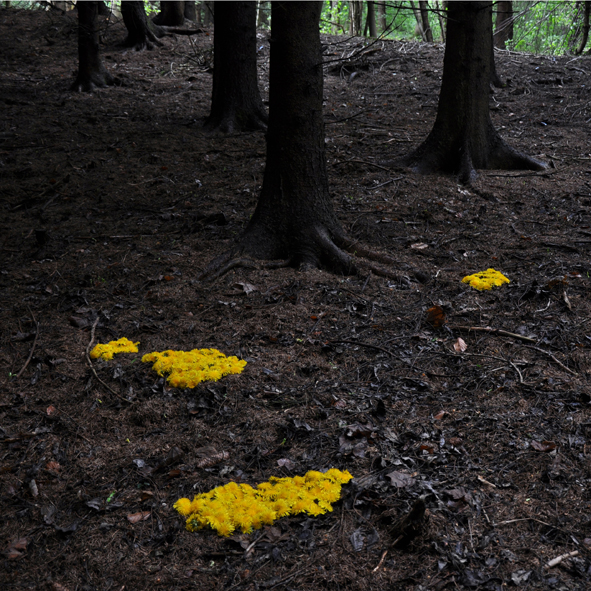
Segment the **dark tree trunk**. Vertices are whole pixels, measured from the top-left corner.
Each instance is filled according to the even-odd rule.
[[[202,1],[204,11],[204,15],[203,24],[206,26],[213,24],[214,16],[214,1]]]
[[[184,18],[193,22],[197,22],[197,14],[195,2],[194,0],[185,0],[184,5]]]
[[[367,1],[367,22],[366,27],[368,30],[370,37],[377,37],[377,32],[375,12],[375,1]]]
[[[475,176],[475,169],[517,169],[540,170],[545,168],[545,164],[516,151],[504,142],[493,127],[489,112],[489,92],[491,59],[492,27],[491,3],[487,1],[470,2],[456,1],[448,4],[448,26],[443,75],[436,120],[433,129],[422,145],[403,161],[418,172],[427,173],[438,171],[458,173],[463,181],[468,181]]]
[[[585,0],[584,4],[583,21],[581,31],[581,40],[575,52],[576,55],[581,55],[583,52],[587,43],[589,34],[590,27],[590,23],[591,1]]]
[[[110,16],[111,12],[110,7],[106,5],[106,3],[102,0],[98,1],[98,14],[101,16]]]
[[[377,3],[378,9],[378,18],[379,24],[381,31],[382,32],[386,31],[387,26],[386,17],[386,6],[385,2],[379,2]]]
[[[350,258],[333,245],[344,236],[332,207],[329,192],[326,163],[323,112],[323,76],[321,47],[319,35],[319,19],[322,7],[322,2],[282,2],[272,1],[270,77],[270,114],[267,138],[267,156],[262,191],[254,214],[241,240],[244,250],[252,256],[265,259],[290,258],[294,264],[313,266],[324,264],[331,268],[346,272],[350,270]]]
[[[152,49],[154,44],[161,45],[156,36],[160,34],[157,27],[151,23],[147,17],[143,0],[123,0],[121,3],[121,12],[128,34],[123,43],[126,47],[133,47],[137,50]]]
[[[184,2],[181,0],[167,0],[160,2],[160,12],[153,20],[155,24],[162,26],[179,26],[184,24]]]
[[[506,49],[506,42],[513,38],[513,13],[512,0],[507,1],[500,1],[496,3],[496,17],[494,39],[494,46],[500,49]]]
[[[226,133],[249,130],[265,129],[268,118],[258,88],[256,54],[256,3],[251,1],[224,1],[215,3],[214,18],[214,65],[212,103],[211,112],[205,123],[206,128],[219,130]]]
[[[424,33],[424,37],[427,42],[433,42],[433,36],[431,28],[429,21],[428,4],[425,0],[419,0],[419,7],[422,24],[422,28]]]
[[[98,2],[94,1],[78,2],[78,38],[79,68],[77,76],[70,89],[76,91],[92,92],[96,88],[114,84],[114,79],[102,64],[99,51],[98,12]]]

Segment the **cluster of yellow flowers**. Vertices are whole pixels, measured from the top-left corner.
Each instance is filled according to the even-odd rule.
[[[489,290],[494,286],[500,286],[505,283],[509,283],[511,281],[501,273],[492,268],[490,268],[485,271],[464,277],[462,281],[464,283],[469,283],[470,286],[478,290]]]
[[[310,471],[304,476],[296,476],[292,478],[282,478],[272,477],[269,482],[259,484],[256,489],[246,484],[239,484],[232,482],[197,496],[191,501],[186,498],[179,499],[174,506],[179,513],[187,518],[185,527],[191,532],[208,526],[215,530],[222,536],[230,536],[238,527],[245,534],[266,524],[271,524],[278,518],[305,512],[313,516],[320,515],[332,510],[332,504],[340,499],[342,485],[353,478],[349,472],[331,469],[325,473]]]
[[[116,341],[112,341],[106,344],[97,344],[90,353],[90,357],[94,359],[99,358],[106,360],[111,360],[115,354],[127,352],[138,353],[138,346],[139,342],[133,343],[124,337]]]
[[[233,356],[227,357],[217,349],[195,349],[187,352],[171,350],[146,354],[142,358],[142,362],[153,362],[152,368],[161,376],[169,374],[167,380],[170,386],[178,388],[193,388],[203,381],[216,381],[224,376],[232,374],[240,374],[248,363]]]

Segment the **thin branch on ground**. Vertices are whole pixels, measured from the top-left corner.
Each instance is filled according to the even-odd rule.
[[[528,345],[523,345],[526,347],[535,350],[544,354],[550,357],[554,361],[562,368],[569,373],[574,376],[579,376],[579,374],[569,368],[560,361],[550,352],[540,348]]]
[[[28,357],[25,363],[21,369],[16,375],[16,378],[19,378],[25,370],[29,364],[32,358],[38,340],[39,334],[39,323],[35,319],[35,318],[29,306],[29,312],[36,326],[35,338]]]
[[[482,327],[460,326],[449,326],[449,328],[453,330],[476,331],[485,332],[496,335],[503,336],[511,337],[528,342],[537,342],[537,339],[525,336],[510,332],[500,329],[496,329],[489,327]]]

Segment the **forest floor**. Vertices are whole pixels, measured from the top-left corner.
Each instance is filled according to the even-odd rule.
[[[201,130],[210,105],[212,33],[164,38],[164,48],[136,53],[118,46],[126,35],[122,23],[111,23],[103,35],[102,58],[121,85],[85,95],[68,92],[77,66],[76,17],[49,11],[0,10],[0,208],[0,529],[1,589],[106,590],[134,589],[305,590],[585,589],[591,586],[591,321],[591,153],[589,140],[591,59],[496,52],[498,71],[510,84],[490,95],[493,121],[509,144],[551,164],[544,172],[483,171],[471,187],[460,186],[452,176],[392,172],[385,163],[417,146],[434,124],[444,47],[413,42],[326,38],[325,107],[329,175],[334,205],[346,231],[363,244],[393,255],[401,282],[370,276],[339,276],[322,271],[235,269],[212,283],[197,279],[210,260],[227,250],[248,222],[259,194],[265,162],[264,133],[212,135]],[[188,532],[173,503],[230,482],[256,483],[332,467],[349,470],[354,477],[331,514],[287,517],[252,533],[221,537],[211,530]],[[244,372],[190,389],[172,389],[140,357],[147,352],[215,348],[248,361]],[[140,342],[139,352],[89,364],[86,353],[93,338],[101,344],[122,337]],[[392,521],[407,513],[422,498],[427,509],[414,538],[404,545],[392,537]],[[480,292],[461,282],[464,276],[493,267],[510,278],[510,284]],[[259,33],[261,89],[268,96],[268,32]],[[571,553],[552,567],[550,560]]]

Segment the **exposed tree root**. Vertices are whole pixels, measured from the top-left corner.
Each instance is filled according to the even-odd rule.
[[[213,280],[222,276],[231,270],[240,267],[256,269],[274,269],[289,266],[297,266],[303,271],[315,268],[323,268],[329,271],[346,275],[365,275],[370,272],[376,275],[393,279],[405,285],[411,284],[409,278],[386,268],[376,265],[373,261],[391,265],[397,263],[393,258],[383,253],[377,252],[367,248],[341,234],[332,238],[324,227],[316,227],[306,236],[307,240],[301,247],[298,252],[287,259],[263,261],[241,255],[245,253],[256,257],[256,253],[251,253],[243,238],[236,248],[229,250],[212,261],[198,278],[200,280]]]
[[[105,70],[100,72],[95,72],[88,75],[82,75],[79,73],[70,88],[71,91],[78,92],[92,92],[98,88],[104,88],[109,86],[118,84],[118,80]]]

